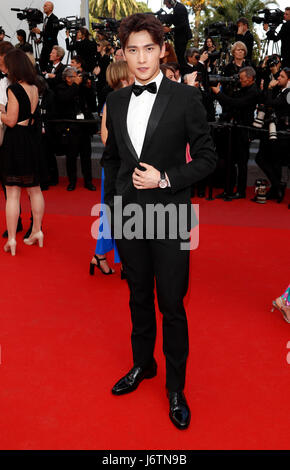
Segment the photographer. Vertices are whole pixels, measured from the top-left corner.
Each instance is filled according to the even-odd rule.
[[[275,135],[272,128],[273,136],[263,133],[260,142],[260,147],[256,157],[256,163],[263,171],[271,182],[271,187],[267,195],[267,199],[275,199],[279,204],[283,200],[286,188],[286,183],[281,182],[282,170],[283,164],[290,165],[289,149],[290,141],[289,137],[280,135],[279,133]],[[290,68],[284,68],[280,73],[277,79],[271,81],[268,88],[263,95],[263,102],[265,106],[266,114],[264,118],[267,127],[269,127],[269,122],[275,123],[276,131],[289,131],[290,113]],[[272,92],[278,85],[279,91],[278,95]]]
[[[46,15],[44,19],[42,32],[38,27],[32,28],[33,33],[39,34],[42,39],[43,45],[39,61],[41,70],[46,71],[51,51],[54,45],[58,45],[57,37],[59,30],[59,22],[57,17],[53,13],[54,6],[52,2],[49,1],[44,3],[43,10]]]
[[[32,45],[27,42],[26,41],[26,33],[24,30],[20,29],[16,31],[18,41],[20,42],[16,44],[15,47],[20,49],[24,51],[25,52],[29,52],[33,53],[33,50]]]
[[[91,81],[89,77],[85,74],[78,74],[76,69],[67,66],[63,73],[63,83],[56,86],[56,94],[58,110],[58,119],[67,119],[71,120],[84,119],[93,119],[92,113],[96,111],[96,100]],[[73,123],[63,123],[62,133],[65,147],[67,173],[69,181],[67,188],[68,191],[72,191],[76,188],[77,174],[77,165],[76,163],[78,154],[80,154],[81,166],[84,179],[84,185],[87,190],[95,191],[96,189],[92,182],[91,153],[91,136],[95,131],[95,124],[73,122]]]
[[[206,68],[204,64],[208,57],[208,52],[204,51],[201,55],[197,48],[191,47],[185,50],[185,65],[182,69],[182,75],[190,74],[197,70],[199,78],[199,82],[201,82],[204,87],[206,87],[207,81],[207,73]]]
[[[250,63],[252,60],[252,55],[254,39],[252,34],[249,29],[249,24],[247,18],[243,17],[242,17],[237,20],[237,33],[235,38],[235,42],[240,41],[244,43],[247,49],[247,53],[245,57],[245,59],[247,59]]]
[[[98,79],[96,85],[98,105],[98,113],[101,113],[106,100],[106,96],[111,90],[107,83],[106,78],[106,71],[111,61],[110,55],[111,51],[111,44],[107,40],[103,40],[98,43],[97,47],[98,55],[98,63],[94,70],[95,75],[97,75]]]
[[[169,9],[173,9],[173,14],[167,15],[167,17],[171,19],[171,24],[175,25],[173,29],[167,26],[163,27],[165,33],[173,32],[174,36],[174,45],[175,51],[178,61],[181,66],[185,66],[185,61],[184,56],[187,44],[187,43],[192,37],[192,35],[189,23],[188,14],[186,7],[182,4],[174,0],[164,0],[165,6]]]
[[[285,23],[283,23],[281,28],[278,34],[272,29],[269,30],[269,24],[264,23],[263,27],[266,32],[267,30],[267,38],[276,42],[281,40],[281,51],[282,63],[283,67],[290,67],[290,7],[286,7],[284,14]]]
[[[69,43],[70,32],[66,30],[66,47],[68,51],[76,51],[76,55],[81,56],[83,63],[83,68],[88,72],[92,72],[96,65],[97,61],[96,57],[97,53],[97,45],[95,41],[89,39],[90,34],[87,28],[81,27],[77,32],[76,39]]]
[[[273,80],[277,80],[279,76],[281,69],[281,59],[279,55],[278,54],[274,54],[271,56],[266,56],[260,68],[258,69],[259,73],[259,78],[261,82],[261,89],[266,90],[268,89],[269,83]],[[279,92],[279,87],[276,87],[276,91]]]
[[[62,82],[62,74],[66,66],[61,62],[65,54],[65,52],[63,48],[59,46],[54,46],[50,54],[50,59],[51,65],[48,66],[47,71],[43,72],[44,77],[46,80],[49,87],[54,91],[58,84]]]
[[[240,90],[235,92],[233,96],[231,97],[222,92],[220,83],[216,86],[210,87],[216,96],[216,98],[226,112],[227,116],[226,120],[240,125],[251,126],[253,122],[255,108],[260,96],[259,92],[255,83],[256,72],[252,67],[246,66],[239,71],[240,86]],[[247,167],[249,156],[249,133],[247,129],[235,128],[232,131],[232,140],[235,145],[231,158],[231,180],[229,186],[229,192],[226,196],[232,199],[240,199],[246,197],[247,176]],[[237,192],[233,194],[235,183],[235,164],[237,164],[238,171]]]

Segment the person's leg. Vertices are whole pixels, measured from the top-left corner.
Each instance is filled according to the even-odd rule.
[[[6,219],[8,234],[8,241],[16,238],[16,234],[18,221],[20,212],[20,204],[21,188],[17,186],[6,186]]]
[[[154,299],[154,276],[152,255],[149,243],[145,240],[127,240],[124,239],[116,241],[120,257],[125,270],[130,291],[130,305],[132,324],[131,342],[132,346],[134,366],[145,368],[152,364],[154,353],[156,334],[156,323]]]
[[[68,143],[66,149],[66,166],[67,174],[69,182],[70,189],[75,189],[77,178],[77,158],[79,151],[79,134],[74,129],[68,137]]]
[[[183,303],[183,299],[186,294],[188,286],[189,268],[189,251],[180,249],[180,240],[152,240],[150,243],[152,249],[154,260],[154,269],[156,280],[156,286],[159,309],[163,315],[163,349],[166,359],[166,386],[168,390],[174,392],[183,390],[185,381],[186,363],[189,348],[188,343],[188,330],[186,314]]]
[[[31,235],[32,236],[37,233],[41,231],[42,222],[44,211],[45,205],[43,195],[41,191],[40,186],[35,187],[27,188],[27,190],[30,200],[33,219],[33,223]]]

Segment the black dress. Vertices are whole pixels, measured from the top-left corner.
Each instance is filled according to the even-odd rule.
[[[12,128],[7,126],[1,150],[1,163],[2,181],[5,186],[34,187],[40,185],[41,157],[41,147],[40,142],[41,132],[36,123],[38,110],[31,114],[31,104],[28,96],[24,88],[20,84],[16,83],[8,86],[7,93],[9,88],[13,92],[19,104],[18,123],[29,119],[28,125],[16,125]]]

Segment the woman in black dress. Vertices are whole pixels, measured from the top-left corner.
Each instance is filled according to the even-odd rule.
[[[40,163],[41,153],[39,129],[36,125],[38,102],[38,90],[36,84],[36,73],[30,61],[24,52],[18,49],[13,49],[6,55],[4,60],[9,80],[11,84],[7,90],[8,101],[6,109],[1,108],[1,120],[7,126],[1,152],[1,164],[2,180],[6,188],[7,195],[6,208],[6,218],[8,234],[8,240],[3,250],[15,255],[16,251],[16,232],[20,206],[21,188],[26,188],[30,199],[33,218],[33,225],[31,235],[24,241],[28,246],[38,242],[39,246],[43,247],[43,235],[41,227],[44,210],[44,201],[40,186]]]

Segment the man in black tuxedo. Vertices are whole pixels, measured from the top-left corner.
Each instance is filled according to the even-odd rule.
[[[188,41],[192,38],[192,34],[189,23],[188,14],[186,7],[181,3],[180,3],[175,0],[164,0],[166,7],[173,10],[173,14],[167,15],[167,19],[171,17],[172,24],[174,25],[174,29],[164,26],[164,32],[173,32],[174,36],[174,46],[179,65],[182,67],[185,65],[185,61],[184,56],[186,48]]]
[[[113,209],[114,215],[119,211],[120,195],[125,212],[137,206],[135,227],[141,231],[134,238],[127,232],[129,218],[124,216],[121,237],[116,235],[121,225],[113,226],[119,252],[127,277],[130,293],[130,305],[133,328],[131,338],[133,354],[133,368],[115,384],[111,392],[118,396],[135,390],[142,380],[156,376],[157,365],[154,359],[154,350],[156,334],[156,323],[154,303],[154,282],[156,281],[158,304],[163,316],[163,348],[166,359],[166,385],[168,392],[170,410],[169,417],[177,428],[186,429],[190,421],[190,411],[183,392],[185,381],[186,363],[188,352],[188,336],[187,321],[183,301],[188,286],[189,264],[189,251],[181,249],[181,234],[174,234],[170,224],[172,218],[165,217],[164,234],[158,234],[152,222],[150,209],[160,207],[166,210],[170,207],[178,212],[181,206],[187,211],[191,209],[190,186],[215,170],[216,158],[199,92],[194,88],[168,80],[160,71],[159,62],[165,52],[162,23],[152,15],[136,14],[124,19],[120,26],[119,34],[124,55],[130,70],[135,76],[135,84],[109,94],[107,100],[107,122],[108,136],[102,162],[105,173],[105,203]],[[187,164],[185,158],[186,146],[189,141],[193,161]],[[181,227],[187,228],[184,219]]]
[[[43,6],[43,10],[45,14],[42,31],[37,27],[31,30],[36,34],[40,34],[43,44],[42,50],[40,56],[40,67],[42,71],[46,71],[48,66],[49,58],[51,51],[54,45],[58,45],[57,37],[59,30],[59,22],[57,16],[53,14],[54,4],[48,0]]]
[[[53,47],[49,57],[50,59],[50,63],[47,68],[43,75],[51,89],[54,90],[58,84],[62,83],[62,74],[66,67],[62,62],[63,56],[64,58],[65,53],[64,49],[57,45]]]

